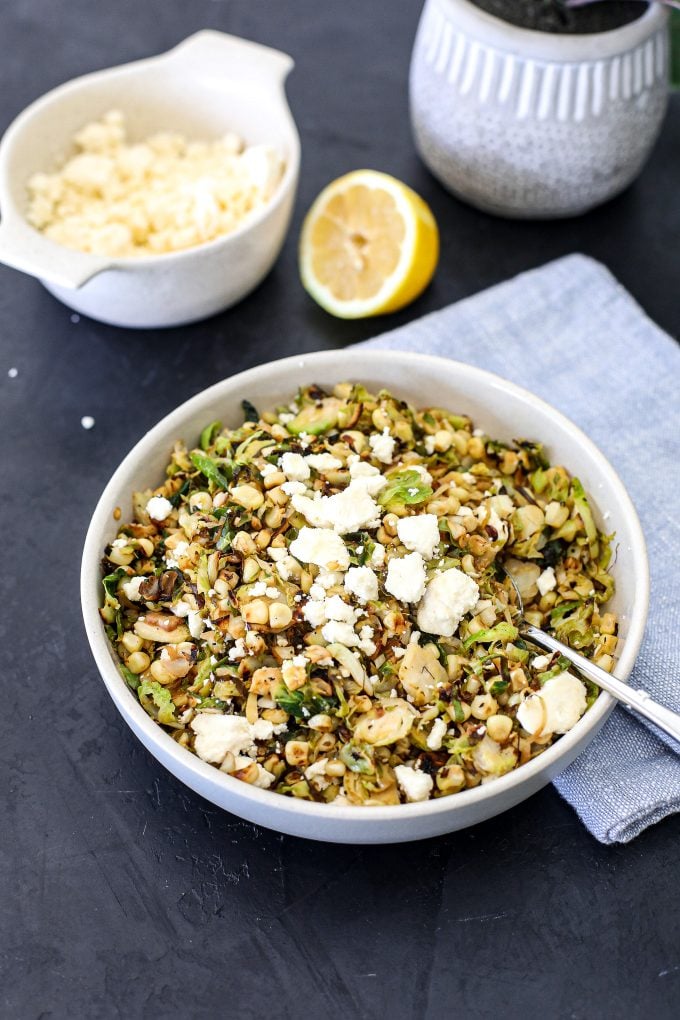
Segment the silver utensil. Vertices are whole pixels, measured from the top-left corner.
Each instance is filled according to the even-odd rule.
[[[680,744],[680,714],[658,703],[644,690],[634,689],[554,637],[525,621],[523,601],[518,587],[510,572],[504,571],[516,592],[521,620],[519,629],[521,637],[548,651],[560,653],[583,675],[621,702],[653,723]]]

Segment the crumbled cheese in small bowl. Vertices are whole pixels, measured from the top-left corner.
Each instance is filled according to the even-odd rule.
[[[293,206],[299,170],[299,139],[281,86],[293,63],[287,55],[215,31],[199,32],[159,58],[102,71],[76,80],[39,99],[13,123],[1,142],[0,164],[12,171],[0,174],[0,204],[4,212],[0,260],[38,277],[53,294],[76,311],[115,325],[142,328],[172,326],[200,319],[229,307],[255,287],[270,269],[284,241]],[[176,93],[180,81],[182,96],[176,119],[168,117],[168,96]],[[26,205],[19,197],[30,180],[32,193]],[[122,136],[126,121],[130,126],[130,142]],[[50,119],[50,131],[43,130],[45,117]]]

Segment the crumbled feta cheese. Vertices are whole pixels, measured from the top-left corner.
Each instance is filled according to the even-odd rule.
[[[374,455],[381,463],[390,464],[394,456],[395,440],[389,433],[389,429],[385,428],[381,434],[374,434],[369,437],[369,444]]]
[[[566,733],[576,724],[587,708],[587,689],[580,679],[571,673],[565,672],[550,678],[541,688],[539,693],[530,695],[521,703],[517,711],[517,718],[523,728],[535,736],[551,733],[560,734]]]
[[[281,591],[277,588],[273,586],[267,586],[265,592],[266,597],[273,599],[277,599],[282,595]]]
[[[288,551],[286,547],[269,547],[268,554],[271,559],[276,562],[283,560],[288,555]]]
[[[304,481],[310,478],[310,469],[305,459],[302,455],[289,452],[285,452],[279,459],[279,466],[288,479],[295,481]]]
[[[186,602],[179,600],[175,605],[171,607],[171,612],[176,616],[182,618],[186,618],[191,611],[190,607]]]
[[[193,718],[190,725],[196,735],[194,745],[197,755],[205,761],[220,764],[228,753],[239,755],[253,744],[254,729],[244,716],[201,713]]]
[[[424,440],[424,446],[427,454],[431,456],[435,450],[435,438],[431,435],[427,435]]]
[[[320,472],[324,472],[342,468],[343,464],[340,459],[328,453],[306,455],[304,459],[310,467]]]
[[[284,550],[286,553],[282,558],[276,561],[276,570],[283,581],[287,581],[291,576],[298,566],[297,561]]]
[[[399,786],[409,802],[415,802],[427,800],[433,788],[433,778],[428,774],[421,771],[417,771],[410,767],[405,765],[399,765],[395,767],[395,772]]]
[[[258,582],[251,584],[248,590],[248,594],[250,597],[257,598],[265,595],[267,589],[267,585],[265,581],[258,581]]]
[[[168,550],[168,555],[164,556],[166,565],[170,568],[179,568],[179,559],[185,557],[189,551],[189,543],[185,541],[178,541],[172,550]]]
[[[287,495],[291,496],[304,493],[306,490],[306,485],[300,481],[292,480],[284,482],[281,486],[281,490]]]
[[[75,249],[107,256],[136,258],[191,248],[229,234],[256,210],[265,206],[275,191],[283,171],[283,158],[274,146],[259,144],[244,148],[243,142],[232,131],[215,140],[190,141],[179,133],[162,132],[131,144],[127,142],[125,116],[115,109],[81,129],[73,138],[75,152],[56,173],[36,173],[29,179],[29,222],[53,241]]]
[[[323,528],[315,528],[303,527],[290,545],[290,553],[298,560],[304,563],[309,563],[335,570],[339,569],[346,570],[349,566],[349,552],[342,538],[333,531]],[[296,499],[305,497],[292,497]]]
[[[340,535],[361,530],[363,528],[374,528],[379,526],[381,509],[367,491],[360,481],[353,480],[346,489],[331,496],[318,496],[314,500],[306,496],[295,494],[291,500],[293,508],[304,515],[310,524],[318,528],[332,528]]]
[[[309,593],[310,598],[316,601],[323,601],[325,598],[325,588],[317,583],[313,583],[310,588]]]
[[[549,566],[541,573],[536,582],[538,588],[541,596],[543,596],[556,587],[557,583],[555,572],[552,566]]]
[[[350,477],[353,479],[361,477],[380,476],[382,477],[379,469],[368,462],[369,461],[362,460],[358,454],[351,454],[348,458],[347,462],[349,466]]]
[[[302,607],[302,614],[304,618],[312,627],[316,629],[326,622],[326,616],[323,602],[318,602],[310,600]]]
[[[279,423],[286,425],[290,422],[293,421],[296,416],[295,414],[283,412],[284,413],[279,414]]]
[[[237,755],[235,758],[235,766],[232,773],[234,773],[246,768],[250,769],[255,765],[257,769],[257,774],[255,780],[250,785],[265,789],[269,788],[275,780],[275,776],[258,763],[254,762],[252,758],[246,755]]]
[[[362,486],[371,496],[375,496],[384,488],[387,483],[387,479],[380,473],[379,469],[375,467],[366,461],[362,461],[358,455],[352,455],[348,460],[350,475],[351,480],[355,483],[355,488]]]
[[[303,431],[298,434],[298,441],[300,445],[303,449],[307,449],[311,443],[311,438],[308,433]]]
[[[291,504],[293,509],[302,514],[310,525],[314,527],[323,529],[333,527],[329,519],[324,500],[328,499],[318,494],[313,498],[300,494],[294,494],[291,499]]]
[[[306,768],[304,772],[305,779],[309,782],[313,781],[313,785],[319,790],[326,789],[330,782],[325,775],[326,765],[329,758],[322,758]]]
[[[266,461],[260,471],[262,478],[266,478],[272,474],[277,473],[278,469],[277,466]]]
[[[399,519],[397,525],[397,535],[407,549],[418,552],[426,560],[431,559],[440,540],[438,521],[436,515],[428,513]]]
[[[354,595],[361,604],[378,598],[378,580],[374,571],[369,566],[361,566],[359,567],[350,567],[345,576],[344,581],[345,590],[350,594]]]
[[[464,517],[474,516],[474,511],[469,507],[464,505],[460,507],[455,516]]]
[[[272,737],[274,730],[274,724],[268,720],[258,718],[252,725],[252,736],[254,740],[265,741]]]
[[[245,658],[248,653],[243,638],[238,638],[228,652],[228,658],[232,661],[236,661],[240,659]]]
[[[338,595],[334,595],[324,600],[324,610],[327,620],[354,624],[356,620],[358,612]]]
[[[544,671],[548,666],[551,660],[552,656],[548,654],[545,655],[535,656],[531,663],[531,668],[540,671]]]
[[[321,586],[324,590],[337,586],[342,585],[343,581],[343,574],[339,571],[330,571],[322,568],[317,576],[315,584]]]
[[[143,600],[139,590],[140,585],[147,579],[143,576],[135,576],[122,583],[122,589],[125,595],[130,601],[135,602]]]
[[[396,659],[400,659],[404,657],[406,653],[406,649],[402,647],[398,646],[394,646],[392,650],[393,654]]]
[[[433,751],[441,750],[443,737],[445,736],[447,729],[446,722],[441,718],[436,718],[433,723],[432,727],[426,741],[428,748]]]
[[[371,555],[370,562],[370,566],[374,568],[379,568],[384,565],[385,559],[385,547],[380,543],[376,543]]]
[[[258,774],[253,785],[259,788],[268,789],[275,781],[275,776],[264,768],[261,764],[257,763]]]
[[[401,558],[394,557],[389,560],[385,588],[391,594],[398,600],[411,603],[418,602],[421,598],[425,589],[426,577],[423,559],[420,553],[413,552]]]
[[[365,654],[370,656],[374,654],[377,648],[376,644],[373,640],[374,634],[373,628],[369,625],[364,625],[359,632],[359,648]]]
[[[417,612],[418,626],[425,632],[440,636],[451,637],[457,629],[463,616],[474,608],[479,598],[479,589],[476,583],[462,571],[457,568],[451,568],[436,575],[430,580]]]
[[[190,634],[195,639],[200,638],[203,632],[205,626],[205,622],[199,611],[190,610],[187,616],[187,622]]]
[[[162,522],[169,516],[173,508],[169,500],[161,496],[152,496],[146,504],[146,512],[152,520]]]
[[[352,625],[346,622],[331,620],[324,625],[321,632],[324,639],[330,644],[335,643],[339,643],[349,647],[359,644],[359,639],[353,629]]]
[[[306,670],[308,664],[308,660],[304,654],[299,654],[284,660],[282,664],[282,673],[284,681],[293,676],[295,669],[301,668]]]

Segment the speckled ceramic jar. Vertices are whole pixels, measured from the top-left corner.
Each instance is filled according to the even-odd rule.
[[[667,13],[660,4],[651,4],[639,19],[615,30],[589,35],[549,34],[518,28],[487,14],[467,0],[426,0],[415,42],[410,73],[411,118],[416,145],[424,161],[439,180],[455,194],[482,209],[505,216],[541,218],[579,215],[619,193],[638,175],[657,137],[666,107],[668,90]]]

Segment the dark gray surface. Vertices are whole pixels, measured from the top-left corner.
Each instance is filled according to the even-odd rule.
[[[664,328],[680,332],[680,206],[677,199],[680,97],[674,99],[662,139],[643,177],[627,194],[586,218],[557,224],[510,224],[478,213],[453,200],[430,178],[413,153],[407,119],[405,75],[420,5],[402,0],[315,2],[128,0],[96,5],[82,0],[23,0],[1,10],[3,57],[0,67],[0,128],[45,89],[84,71],[163,50],[201,26],[222,28],[285,48],[299,61],[288,90],[303,140],[303,171],[296,220],[281,261],[259,291],[229,313],[188,329],[140,334],[78,321],[28,277],[0,268],[0,418],[3,434],[0,636],[10,655],[2,671],[5,710],[0,828],[0,1014],[11,1018],[122,1017],[360,1017],[433,1018],[448,1012],[473,1017],[669,1017],[677,1015],[680,969],[677,844],[680,818],[671,818],[626,847],[602,848],[551,788],[505,815],[467,832],[404,847],[358,848],[317,845],[259,830],[218,810],[185,789],[152,760],[120,720],[96,674],[81,625],[78,597],[78,561],[91,511],[111,471],[144,431],[177,403],[224,376],[276,356],[343,345],[397,324],[563,253],[582,250],[604,261]],[[387,321],[347,323],[332,320],[307,300],[296,279],[295,248],[301,213],[328,179],[359,165],[389,170],[413,184],[429,200],[442,228],[443,260],[433,286],[418,303]],[[84,413],[97,418],[91,433],[79,426]]]

